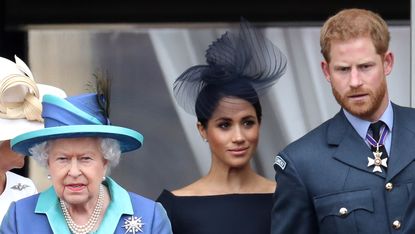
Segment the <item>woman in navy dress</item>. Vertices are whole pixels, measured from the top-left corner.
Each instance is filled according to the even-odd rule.
[[[186,70],[174,83],[174,93],[177,103],[189,113],[196,115],[197,119],[197,128],[203,140],[209,144],[211,155],[211,165],[208,174],[183,188],[172,191],[164,190],[158,199],[166,209],[175,234],[193,234],[224,233],[253,234],[270,233],[270,214],[272,206],[272,195],[276,188],[276,183],[256,173],[251,166],[251,162],[258,144],[262,113],[259,97],[284,74],[286,66],[286,59],[279,49],[266,39],[246,21],[242,21],[240,29],[238,33],[227,32],[216,41],[210,45],[206,53],[207,65],[194,66]]]

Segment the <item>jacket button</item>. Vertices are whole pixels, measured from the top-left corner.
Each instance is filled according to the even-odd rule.
[[[401,226],[401,224],[399,220],[394,220],[396,221],[393,221],[392,225],[395,230],[398,230]]]
[[[393,188],[393,184],[389,182],[387,183],[386,183],[385,187],[387,191],[391,191]]]
[[[341,216],[345,216],[349,213],[348,212],[347,208],[343,207],[339,209],[339,215]]]

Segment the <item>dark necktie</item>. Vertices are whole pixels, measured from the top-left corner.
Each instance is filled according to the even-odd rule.
[[[388,157],[384,144],[386,140],[386,137],[387,133],[382,135],[385,135],[384,139],[378,139],[382,136],[380,136],[380,131],[383,125],[385,127],[384,131],[388,131],[387,126],[381,121],[377,121],[377,122],[370,124],[369,130],[370,128],[372,132],[372,136],[375,141],[380,143],[379,150],[380,151],[382,152],[382,158],[384,158]],[[376,147],[375,147],[371,145],[371,147],[372,151],[376,151]],[[381,140],[381,142],[378,141]]]
[[[389,129],[382,121],[378,121],[378,122],[370,124],[369,129],[366,138],[371,147],[373,154],[373,159],[369,157],[368,167],[374,166],[373,172],[382,172],[382,167],[386,172],[387,164],[387,159],[388,155],[384,146]],[[379,158],[379,151],[382,154]]]

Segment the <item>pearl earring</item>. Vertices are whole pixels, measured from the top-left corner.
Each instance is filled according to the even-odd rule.
[[[208,141],[205,137],[203,140],[204,142],[208,142]]]
[[[47,175],[47,179],[50,180],[51,178],[51,176],[49,175]]]
[[[102,180],[105,181],[106,179],[105,175],[104,177],[103,175]]]

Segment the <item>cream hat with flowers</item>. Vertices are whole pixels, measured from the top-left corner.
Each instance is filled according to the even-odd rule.
[[[16,63],[0,56],[0,141],[10,140],[16,136],[27,132],[44,128],[43,119],[41,115],[42,111],[41,101],[44,94],[50,94],[64,98],[66,95],[64,91],[56,87],[36,83],[32,74],[29,68],[22,60],[15,56]]]

